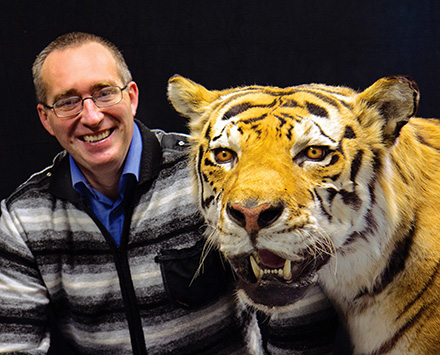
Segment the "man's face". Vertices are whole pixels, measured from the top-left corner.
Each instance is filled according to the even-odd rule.
[[[46,109],[40,103],[37,107],[41,121],[48,132],[56,137],[63,148],[69,152],[87,177],[91,174],[98,179],[106,174],[111,173],[121,172],[132,138],[134,122],[133,118],[136,112],[138,100],[138,90],[135,82],[129,82],[127,89],[123,91],[123,98],[121,102],[108,108],[101,109],[96,106],[92,100],[84,100],[83,105],[83,112],[72,118],[58,118],[51,109]],[[109,50],[100,44],[91,42],[80,46],[54,51],[46,59],[42,68],[42,77],[47,89],[46,105],[52,106],[59,99],[73,96],[88,97],[98,90],[106,86],[115,86],[124,87],[127,83],[122,82],[118,74],[115,60]]]

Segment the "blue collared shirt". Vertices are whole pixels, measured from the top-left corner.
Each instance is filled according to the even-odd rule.
[[[96,216],[104,225],[115,241],[117,245],[120,245],[121,238],[124,222],[127,205],[127,195],[132,188],[134,188],[139,179],[139,175],[142,151],[142,138],[137,124],[134,124],[133,136],[119,184],[119,195],[114,202],[91,186],[76,164],[72,156],[69,157],[73,188],[82,195]]]

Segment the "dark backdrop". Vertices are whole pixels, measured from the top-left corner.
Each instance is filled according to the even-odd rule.
[[[2,111],[0,118],[0,197],[5,197],[31,174],[50,164],[54,155],[61,149],[54,139],[43,130],[37,116],[30,68],[37,53],[57,36],[72,31],[83,31],[96,33],[113,41],[123,52],[134,77],[140,88],[140,105],[137,117],[152,128],[160,128],[170,131],[186,131],[185,121],[172,110],[166,99],[166,87],[168,78],[177,72],[213,89],[249,84],[288,86],[310,82],[346,85],[362,90],[382,76],[397,74],[410,74],[418,83],[422,92],[419,115],[426,117],[440,117],[438,102],[440,73],[440,1],[408,0],[383,1],[315,0],[251,0],[99,1],[2,1],[0,12],[0,96]]]
[[[48,135],[41,126],[37,115],[31,76],[31,65],[37,53],[57,36],[72,31],[92,32],[104,36],[116,44],[123,52],[141,93],[138,118],[152,128],[186,132],[185,121],[172,110],[166,99],[166,87],[168,78],[177,72],[212,89],[251,84],[287,86],[311,82],[320,82],[363,89],[382,76],[397,74],[408,74],[418,82],[421,92],[420,117],[440,117],[439,96],[440,66],[440,0],[408,0],[284,0],[197,0],[151,1],[147,0],[91,1],[60,0],[56,1],[1,1],[0,12],[0,102],[1,106],[0,127],[0,198],[6,197],[17,186],[32,174],[50,164],[53,157],[60,149],[54,138]]]

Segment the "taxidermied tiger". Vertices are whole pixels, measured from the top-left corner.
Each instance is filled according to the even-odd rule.
[[[440,354],[440,122],[435,119],[414,118],[419,98],[418,86],[409,77],[395,76],[382,78],[362,92],[343,87],[314,84],[289,87],[252,86],[213,91],[180,76],[174,76],[169,81],[168,96],[177,111],[188,118],[192,137],[191,156],[200,208],[209,226],[213,228],[208,237],[230,261],[240,279],[238,295],[246,302],[267,312],[292,304],[303,296],[318,280],[345,320],[356,354]]]

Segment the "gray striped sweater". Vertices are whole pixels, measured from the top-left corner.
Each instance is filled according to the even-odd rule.
[[[140,181],[131,198],[120,246],[116,245],[112,238],[71,186],[70,171],[67,155],[64,151],[56,157],[52,166],[34,175],[1,204],[0,237],[0,352],[31,354],[47,353],[50,345],[50,334],[57,333],[75,354],[231,354],[258,353],[263,344],[274,353],[292,352],[296,349],[322,354],[331,351],[336,325],[334,311],[317,288],[290,313],[263,320],[260,333],[255,313],[236,304],[233,291],[234,283],[233,274],[216,251],[211,251],[197,277],[193,277],[198,268],[203,247],[203,225],[194,202],[185,151],[186,136],[149,130],[138,122],[142,133],[144,149],[141,164]],[[54,314],[50,323],[48,313]]]

